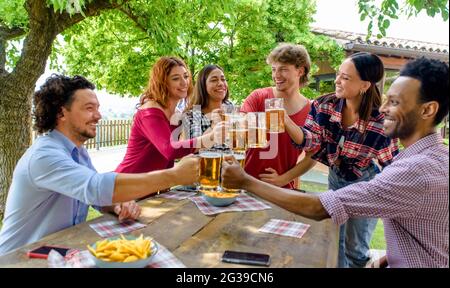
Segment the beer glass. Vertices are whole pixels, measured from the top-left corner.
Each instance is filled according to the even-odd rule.
[[[244,113],[238,113],[236,114],[226,114],[227,124],[227,128],[226,145],[231,149],[235,151],[239,151],[243,152],[247,149],[248,143],[248,133],[247,122],[246,117]]]
[[[245,164],[245,159],[246,155],[245,152],[238,152],[230,150],[223,153],[224,158],[226,156],[232,155],[239,163],[242,168],[244,168]],[[238,193],[242,190],[239,189],[235,189],[227,188],[222,184],[222,191],[228,193]],[[222,158],[222,164],[224,160]]]
[[[235,114],[239,114],[240,112],[240,106],[236,106],[232,104],[221,104],[221,109],[223,113],[222,115],[221,113],[222,121],[227,121],[229,117],[229,115]]]
[[[284,109],[283,98],[270,98],[265,100],[265,105],[266,121],[267,129],[269,133],[281,133],[285,132],[284,119],[284,115],[285,111]]]
[[[247,114],[248,132],[248,148],[264,148],[267,146],[266,123],[266,116],[265,112],[251,112]]]
[[[203,150],[200,150],[199,154],[200,158],[200,190],[216,190],[219,185],[220,181],[220,173],[222,158],[221,152],[213,149],[207,149]]]

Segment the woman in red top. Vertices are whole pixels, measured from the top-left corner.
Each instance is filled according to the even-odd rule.
[[[122,173],[139,173],[165,169],[173,167],[175,159],[181,158],[195,151],[197,147],[209,147],[214,144],[213,139],[214,131],[197,138],[184,141],[178,141],[181,130],[176,119],[175,110],[178,101],[191,95],[193,89],[190,73],[186,65],[181,59],[174,57],[161,57],[151,69],[148,87],[141,97],[140,104],[134,118],[127,150],[123,160],[114,171]]]

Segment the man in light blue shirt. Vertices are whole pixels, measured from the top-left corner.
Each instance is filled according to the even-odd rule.
[[[136,219],[140,213],[140,208],[133,200],[176,185],[188,185],[198,180],[198,159],[188,157],[184,159],[175,167],[170,169],[140,174],[97,173],[83,144],[96,135],[96,125],[101,118],[97,97],[93,90],[95,86],[80,75],[72,78],[53,74],[34,96],[34,122],[38,132],[47,134],[38,138],[34,144],[29,148],[18,162],[13,175],[13,179],[8,195],[2,229],[0,233],[0,255],[4,254],[24,245],[35,242],[47,235],[85,221],[89,205],[100,206],[103,212],[114,212],[119,216],[119,220],[127,218]]]

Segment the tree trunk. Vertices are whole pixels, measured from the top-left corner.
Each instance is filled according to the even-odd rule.
[[[35,84],[39,77],[44,73],[46,62],[51,52],[52,44],[57,34],[57,25],[55,25],[52,11],[44,5],[28,5],[27,9],[30,16],[39,15],[39,17],[30,17],[30,29],[24,43],[21,57],[16,66],[13,72],[8,74],[4,73],[0,78],[0,195],[0,219],[3,219],[8,190],[10,186],[14,169],[17,162],[30,144],[32,95],[35,88]]]
[[[101,10],[114,9],[130,0],[113,1],[107,0],[97,0],[91,1],[85,7],[84,15],[80,13],[72,15],[65,13],[54,12],[52,8],[47,7],[47,0],[26,0],[25,5],[29,20],[29,24],[20,59],[12,73],[5,72],[4,65],[6,60],[5,49],[5,41],[23,35],[26,31],[19,28],[15,29],[0,29],[0,157],[0,220],[3,219],[8,191],[12,180],[13,172],[17,162],[30,144],[32,95],[34,91],[36,82],[40,76],[44,73],[46,62],[51,52],[52,44],[57,35],[69,27],[81,21],[86,17],[98,15]]]
[[[17,162],[30,143],[30,135],[31,119],[30,115],[31,105],[31,97],[27,97],[27,91],[30,85],[25,81],[18,87],[11,86],[11,82],[2,81],[0,79],[0,107],[0,195],[0,219],[2,219],[4,214],[4,209],[8,190],[10,186],[14,169]],[[18,96],[24,96],[19,98]]]

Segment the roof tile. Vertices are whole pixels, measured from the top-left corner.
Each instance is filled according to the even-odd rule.
[[[379,39],[373,36],[366,41],[366,35],[364,34],[349,32],[345,31],[312,27],[311,30],[313,33],[326,35],[332,38],[357,42],[359,44],[367,44],[377,46],[382,46],[394,48],[407,49],[421,51],[427,51],[435,53],[449,54],[449,45],[444,44],[410,40],[406,39],[394,38],[390,37],[386,37]]]

